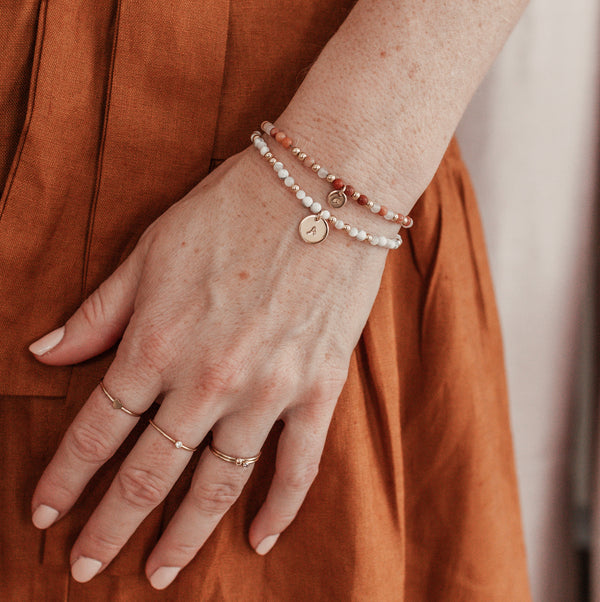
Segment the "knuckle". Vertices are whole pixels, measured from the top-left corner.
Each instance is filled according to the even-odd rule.
[[[326,378],[320,378],[314,383],[311,389],[311,398],[317,403],[328,403],[336,400],[340,393],[344,384],[344,380],[329,376]]]
[[[176,351],[175,346],[168,334],[168,328],[161,328],[155,327],[144,331],[135,347],[134,354],[136,360],[136,364],[149,373],[154,374],[162,375],[172,363],[176,356]]]
[[[308,463],[298,467],[282,475],[282,480],[284,487],[293,493],[305,493],[309,488],[315,479],[318,473],[318,463]]]
[[[225,513],[239,497],[243,486],[241,482],[207,482],[199,481],[193,485],[190,493],[195,507],[202,513],[212,516],[219,516]]]
[[[106,305],[104,297],[104,289],[103,284],[90,295],[90,296],[85,299],[80,308],[81,314],[85,321],[92,327],[96,327],[98,323],[103,323],[109,318],[109,314]]]
[[[212,395],[235,394],[243,391],[246,380],[246,374],[239,364],[231,360],[225,359],[221,361],[212,363],[204,372],[201,384],[203,391]]]
[[[106,557],[110,559],[119,552],[124,543],[122,536],[120,537],[118,533],[105,532],[94,530],[85,534],[85,548],[97,553],[90,556],[95,557],[101,556],[102,558]]]
[[[116,478],[116,482],[119,494],[124,501],[132,507],[141,510],[151,510],[163,501],[169,491],[169,487],[162,477],[151,471],[143,468],[125,467],[118,472]]]
[[[113,451],[109,434],[104,432],[94,425],[85,423],[74,426],[71,431],[69,442],[70,451],[81,461],[92,464],[101,464],[107,461],[112,455]]]

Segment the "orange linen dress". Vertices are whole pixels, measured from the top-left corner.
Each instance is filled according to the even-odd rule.
[[[352,7],[353,0],[205,0],[200,2],[156,0],[1,0],[0,5],[0,389],[0,599],[14,601],[344,601],[527,601],[529,596],[510,431],[500,331],[476,201],[454,140],[434,179],[412,212],[416,222],[400,251],[390,253],[380,291],[362,337],[352,357],[348,380],[335,412],[318,475],[296,520],[266,557],[258,556],[247,543],[248,526],[264,498],[272,475],[276,427],[245,491],[197,556],[165,592],[152,591],[143,573],[144,561],[189,486],[191,465],[165,502],[150,515],[116,559],[103,573],[85,585],[69,577],[69,549],[141,430],[142,424],[90,483],[72,512],[44,533],[31,525],[30,501],[36,483],[65,430],[111,361],[111,353],[70,368],[43,367],[26,351],[29,343],[61,324],[119,264],[148,225],[206,175],[212,167],[249,144],[248,134],[265,118],[276,118],[293,94],[310,65]]]

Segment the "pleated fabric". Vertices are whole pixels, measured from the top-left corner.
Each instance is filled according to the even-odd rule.
[[[110,363],[112,352],[73,367],[53,368],[41,365],[28,354],[27,344],[61,324],[128,254],[145,228],[223,160],[247,146],[249,133],[265,118],[275,118],[287,104],[318,53],[352,8],[353,0],[211,0],[204,2],[28,0],[0,3],[0,305],[0,437],[3,469],[0,479],[0,595],[7,600],[347,601],[527,601],[529,597],[509,423],[501,337],[476,201],[456,143],[452,142],[433,180],[412,212],[416,223],[400,252],[390,253],[378,297],[350,365],[349,377],[335,411],[318,475],[296,520],[266,557],[259,557],[247,543],[248,526],[266,495],[273,472],[275,448],[280,428],[277,424],[243,494],[196,557],[167,591],[152,591],[143,574],[144,561],[188,488],[194,460],[164,503],[150,515],[114,562],[88,585],[69,579],[69,549],[143,427],[140,423],[116,455],[94,477],[71,513],[44,533],[33,528],[29,502],[36,483],[65,430]]]

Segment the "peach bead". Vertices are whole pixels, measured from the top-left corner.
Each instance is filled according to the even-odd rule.
[[[275,140],[280,143],[286,138],[286,136],[284,132],[280,131],[279,130],[275,136]]]
[[[293,142],[292,139],[287,136],[285,136],[281,141],[281,143],[284,148],[289,149],[292,145]]]
[[[388,210],[385,206],[381,206],[380,211],[379,210],[378,214],[384,217]]]

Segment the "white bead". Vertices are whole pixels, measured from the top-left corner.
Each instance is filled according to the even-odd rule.
[[[372,239],[370,242],[373,246],[376,246],[378,244],[379,238],[379,237],[374,235],[373,234]]]
[[[318,177],[323,179],[327,177],[328,173],[328,172],[325,168],[321,167],[318,171],[317,173]]]
[[[275,125],[269,122],[265,125],[264,131],[265,129],[266,133],[270,135],[271,132]]]
[[[277,174],[280,179],[284,179],[288,177],[289,176],[289,172],[285,169],[281,168],[277,173]]]
[[[293,178],[290,176],[289,176],[285,178],[284,183],[286,187],[292,187],[294,184],[295,183]]]
[[[349,236],[353,238],[357,236],[358,232],[358,230],[356,227],[352,227],[349,232],[348,231]]]
[[[345,226],[344,222],[340,219],[338,219],[335,224],[335,228],[339,230],[343,229]]]
[[[388,243],[387,247],[390,249],[394,249],[396,248],[396,244],[394,240],[389,240]]]
[[[322,218],[326,220],[330,218],[331,215],[329,211],[328,210],[324,210],[321,215]]]
[[[320,212],[322,208],[320,203],[314,201],[310,207],[310,210],[315,214]]]
[[[362,230],[359,230],[356,236],[357,240],[362,241],[364,241],[365,240],[367,235],[366,231]]]
[[[388,239],[385,237],[381,236],[380,238],[379,236],[378,246],[382,247],[386,247],[388,242]]]
[[[268,146],[265,145],[258,150],[260,150],[260,154],[263,156],[270,150]]]
[[[389,221],[393,219],[394,215],[394,212],[389,210],[388,210],[384,217],[385,219]]]
[[[375,203],[373,203],[373,204],[370,208],[373,213],[377,213],[380,211],[381,207],[379,204]]]
[[[313,204],[313,200],[311,197],[307,196],[305,196],[302,200],[302,204],[306,207],[308,208],[309,207]]]
[[[273,165],[273,169],[277,172],[279,172],[284,167],[282,163],[278,161]]]
[[[296,192],[296,198],[300,200],[304,199],[306,196],[306,192],[301,189]]]

